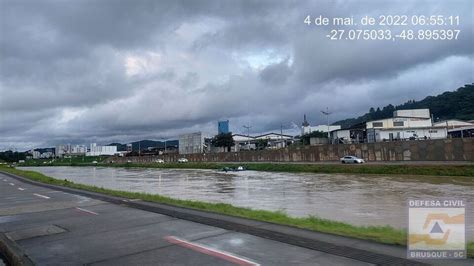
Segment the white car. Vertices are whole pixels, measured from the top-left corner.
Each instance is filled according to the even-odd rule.
[[[361,163],[359,164],[365,163],[364,159],[359,158],[355,156],[345,156],[341,158],[340,159],[341,163]]]
[[[161,164],[165,162],[163,159],[159,159],[155,160],[155,162]]]
[[[179,160],[178,158],[178,163],[187,163],[188,161],[188,159],[184,158],[180,158]]]

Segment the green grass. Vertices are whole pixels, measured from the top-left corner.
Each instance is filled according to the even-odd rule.
[[[109,195],[142,200],[207,211],[228,215],[242,217],[262,221],[292,226],[316,231],[369,240],[381,243],[405,246],[407,241],[407,232],[404,230],[396,229],[390,226],[356,226],[341,222],[324,219],[314,216],[305,217],[301,218],[297,217],[292,217],[281,211],[275,211],[258,210],[233,206],[229,204],[219,203],[211,203],[189,200],[183,200],[152,194],[119,191],[75,183],[65,180],[61,180],[50,177],[34,171],[26,171],[13,168],[4,167],[0,167],[0,170],[25,177],[35,181],[101,193]],[[474,242],[468,243],[468,256],[474,257]]]

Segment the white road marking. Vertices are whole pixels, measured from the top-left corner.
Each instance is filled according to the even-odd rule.
[[[231,254],[227,252],[217,250],[200,244],[194,243],[178,238],[174,236],[166,236],[165,239],[169,242],[192,250],[228,261],[238,265],[253,266],[259,266],[259,264],[250,260]]]
[[[92,211],[77,207],[75,207],[76,209],[81,211],[84,212],[89,213],[95,215],[100,215],[97,213]]]
[[[19,187],[18,190],[23,191],[26,189]]]
[[[35,196],[47,199],[50,199],[50,197],[35,193],[32,195],[36,195]]]
[[[4,182],[7,182],[7,179],[3,179]]]
[[[8,183],[12,186],[14,186],[16,184],[12,183]]]

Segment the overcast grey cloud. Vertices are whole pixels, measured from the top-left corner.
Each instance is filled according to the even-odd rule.
[[[26,149],[63,143],[88,143],[94,141],[106,144],[114,141],[125,142],[146,138],[173,138],[184,132],[202,131],[210,135],[216,133],[217,119],[230,119],[232,132],[242,133],[242,125],[250,123],[255,133],[277,130],[282,123],[288,132],[293,132],[306,112],[312,124],[325,123],[319,111],[330,106],[333,120],[361,115],[371,107],[402,103],[410,99],[420,99],[473,82],[473,1],[455,1],[230,1],[205,0],[159,1],[104,0],[100,1],[64,1],[0,0],[0,150],[11,148]],[[461,35],[457,41],[332,41],[325,37],[331,27],[303,24],[305,16],[377,16],[382,15],[459,15]]]

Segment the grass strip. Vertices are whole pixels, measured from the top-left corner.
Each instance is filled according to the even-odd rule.
[[[307,229],[319,232],[328,233],[345,236],[374,241],[379,243],[405,246],[407,242],[407,234],[406,230],[396,229],[390,226],[356,226],[346,223],[324,219],[315,216],[301,217],[292,217],[281,211],[269,211],[238,207],[223,203],[209,203],[200,201],[188,200],[181,200],[155,194],[148,194],[144,193],[120,191],[87,185],[79,184],[66,180],[61,180],[50,177],[34,171],[28,171],[5,167],[0,167],[0,170],[28,178],[39,182],[101,193],[108,195],[167,204],[177,206],[190,208],[246,218]],[[474,257],[474,242],[470,242],[467,247],[469,257]]]

